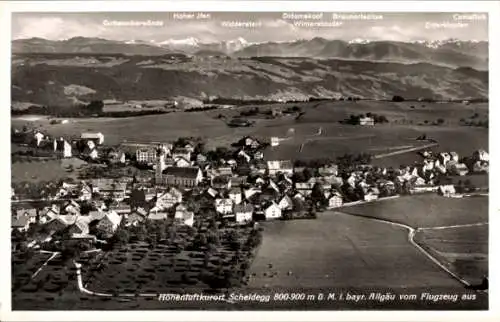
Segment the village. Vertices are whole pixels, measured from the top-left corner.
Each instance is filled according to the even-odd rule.
[[[18,208],[13,203],[12,230],[27,232],[42,224],[48,235],[44,240],[48,241],[55,232],[68,229],[71,238],[96,241],[96,236],[89,233],[89,223],[97,222],[96,229],[111,237],[120,226],[133,226],[148,220],[164,220],[171,217],[180,224],[192,226],[205,211],[214,210],[220,218],[242,224],[262,220],[303,218],[314,217],[316,211],[337,208],[352,202],[366,202],[397,195],[424,192],[434,192],[451,197],[476,190],[467,180],[460,186],[442,183],[445,176],[465,176],[469,173],[488,173],[489,155],[485,150],[474,151],[468,158],[460,158],[456,152],[443,152],[436,155],[429,151],[421,152],[422,164],[392,169],[374,167],[361,158],[346,156],[337,163],[324,163],[329,160],[305,163],[282,160],[264,161],[264,148],[269,145],[251,137],[246,137],[234,143],[232,149],[221,149],[200,154],[200,142],[183,138],[174,143],[149,143],[125,142],[115,149],[105,149],[103,133],[83,133],[79,139],[70,141],[63,138],[53,139],[38,131],[25,134],[31,137],[30,143],[36,150],[43,146],[50,146],[48,151],[67,159],[75,154],[87,160],[125,165],[132,163],[138,167],[149,168],[150,175],[139,181],[136,177],[102,178],[63,183],[54,190],[54,195],[44,195],[49,204],[42,208]],[[30,199],[30,195],[21,197],[12,189],[12,199]],[[29,245],[35,245],[43,240],[28,240]],[[107,150],[106,154],[99,152]]]

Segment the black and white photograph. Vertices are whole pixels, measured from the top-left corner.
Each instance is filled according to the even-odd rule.
[[[490,249],[489,210],[490,156],[489,139],[489,24],[492,20],[489,11],[448,11],[381,11],[354,11],[310,10],[267,10],[265,6],[229,7],[222,0],[218,7],[203,6],[194,10],[144,10],[137,3],[134,11],[106,10],[25,10],[10,13],[9,68],[3,69],[10,107],[4,130],[10,129],[10,165],[10,193],[9,236],[2,236],[10,246],[10,310],[31,312],[80,311],[489,311],[492,302],[489,298]]]

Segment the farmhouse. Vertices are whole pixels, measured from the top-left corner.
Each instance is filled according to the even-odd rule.
[[[184,187],[193,187],[197,186],[202,181],[203,177],[201,170],[197,167],[169,167],[164,170],[166,184],[175,186]]]
[[[237,223],[242,223],[249,222],[252,220],[254,207],[250,204],[239,204],[241,205],[236,205],[234,209],[235,219]]]
[[[456,192],[455,187],[452,185],[443,185],[439,186],[438,194],[443,196],[445,197],[449,197],[453,196]]]
[[[109,179],[102,178],[98,179],[92,180],[92,184],[93,192],[99,193],[102,197],[106,198],[107,197],[112,198],[116,200],[123,200],[126,195],[126,183],[118,181],[114,179]]]
[[[60,140],[54,140],[54,152],[61,155],[65,158],[69,158],[72,157],[72,149],[71,145],[67,141],[62,138],[58,139]]]
[[[192,226],[193,226],[194,220],[194,213],[187,210],[187,208],[183,205],[178,205],[175,212],[174,219],[179,222],[185,225]]]
[[[230,199],[237,205],[241,203],[242,201],[242,193],[240,188],[234,188],[230,190],[228,194]]]
[[[286,195],[282,197],[279,202],[278,205],[279,206],[281,210],[291,210],[293,207],[293,202],[291,198],[287,195]]]
[[[98,145],[102,145],[104,142],[104,136],[101,132],[95,133],[86,132],[81,134],[81,139],[89,141],[87,140],[90,140],[94,142],[94,143]]]
[[[279,146],[279,144],[280,142],[278,137],[271,137],[270,140],[270,144],[272,147]]]
[[[122,216],[119,215],[115,212],[109,212],[105,214],[105,215],[99,222],[96,227],[96,228],[104,233],[108,236],[112,236],[120,224],[122,220]]]
[[[375,122],[373,117],[361,117],[359,120],[359,125],[368,126],[373,126]]]
[[[282,209],[273,201],[266,205],[264,207],[264,215],[267,220],[272,219],[276,219],[281,217],[282,215]]]
[[[36,141],[36,145],[39,146],[40,146],[40,144],[44,138],[45,137],[44,134],[39,131],[35,131],[34,137]]]
[[[293,165],[291,161],[289,160],[280,160],[278,161],[267,161],[267,164],[268,172],[270,176],[275,176],[279,173],[282,173],[290,176],[293,175]]]
[[[83,183],[80,190],[79,196],[79,200],[83,200],[81,201],[87,200],[91,200],[92,198],[92,189],[88,184],[84,183]]]
[[[334,191],[330,197],[329,195],[328,202],[328,209],[331,209],[341,207],[343,204],[343,199],[341,195],[341,194],[336,191],[335,192]]]
[[[129,226],[135,226],[139,223],[144,222],[148,214],[147,213],[143,208],[140,208],[132,212],[128,215],[126,217],[126,225]]]
[[[226,198],[223,199],[221,198],[215,200],[215,208],[217,212],[224,215],[232,213],[233,209],[233,200]]]
[[[230,189],[231,187],[231,181],[230,177],[226,176],[217,176],[211,180],[211,186],[215,189]]]
[[[171,208],[175,205],[182,202],[182,193],[177,189],[173,187],[170,188],[170,189],[157,197],[154,209],[163,210],[165,210]]]
[[[489,162],[489,154],[483,149],[479,149],[473,153],[473,159],[476,161],[485,161]]]

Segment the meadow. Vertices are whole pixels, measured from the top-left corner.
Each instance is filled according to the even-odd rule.
[[[430,142],[419,141],[415,139],[424,134],[430,139],[436,140],[438,144],[435,150],[455,151],[461,155],[469,155],[475,150],[481,148],[488,149],[488,128],[460,126],[460,120],[488,120],[488,105],[483,103],[466,105],[461,103],[444,103],[361,101],[356,102],[334,101],[317,102],[258,105],[259,111],[263,112],[273,109],[284,110],[295,106],[306,112],[299,118],[292,114],[274,118],[265,118],[261,116],[251,119],[255,124],[250,127],[230,128],[224,123],[229,119],[256,106],[249,106],[189,113],[181,112],[157,115],[123,118],[87,118],[71,119],[65,124],[50,124],[48,119],[12,118],[12,125],[19,127],[26,124],[38,127],[55,136],[77,136],[86,131],[102,132],[105,136],[105,143],[112,145],[118,144],[125,140],[136,141],[173,141],[180,137],[200,137],[205,139],[207,147],[228,146],[239,138],[249,134],[267,142],[273,135],[283,139],[278,147],[269,147],[265,153],[265,159],[292,159],[333,158],[346,153],[368,153],[375,155],[410,147],[418,147]],[[373,113],[386,116],[390,122],[373,126],[352,126],[338,123],[353,114],[364,114]],[[402,164],[411,164],[421,159],[415,152],[412,152],[373,160],[375,164],[381,166],[398,166]],[[443,119],[443,125],[430,125],[438,119]]]

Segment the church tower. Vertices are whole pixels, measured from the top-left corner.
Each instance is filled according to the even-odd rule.
[[[156,185],[163,185],[164,182],[162,173],[163,171],[163,164],[164,152],[163,150],[159,145],[156,150],[156,157],[155,176],[155,181]]]

